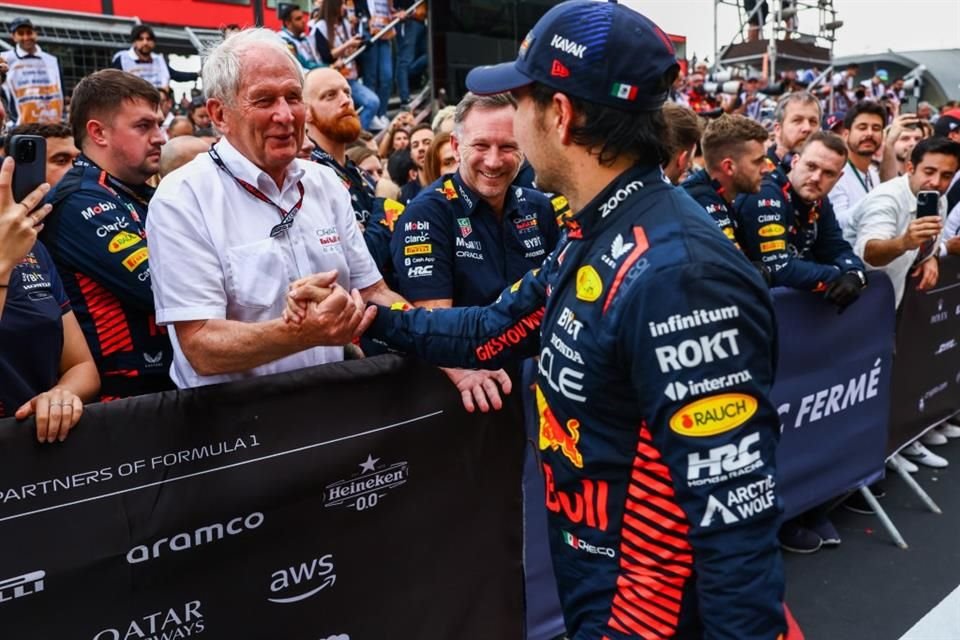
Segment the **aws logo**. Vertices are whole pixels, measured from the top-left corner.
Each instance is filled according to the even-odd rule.
[[[705,437],[727,432],[740,426],[752,417],[756,412],[758,405],[756,398],[744,394],[732,393],[707,397],[684,406],[672,416],[669,422],[671,430],[681,435],[692,437]]]

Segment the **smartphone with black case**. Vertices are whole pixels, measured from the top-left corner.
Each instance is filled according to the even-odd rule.
[[[16,202],[20,202],[35,189],[46,180],[46,140],[42,136],[34,135],[15,135],[8,141],[8,153],[15,161],[15,167],[13,179],[13,195]]]
[[[917,217],[939,216],[939,207],[938,209],[940,195],[938,191],[929,190],[927,191],[922,191],[917,194]]]

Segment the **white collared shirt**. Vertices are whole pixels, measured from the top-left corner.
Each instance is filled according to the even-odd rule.
[[[288,167],[282,190],[269,176],[241,154],[224,138],[215,147],[232,174],[258,188],[264,195],[288,212],[299,201],[298,181],[302,181],[305,199],[290,228],[273,239],[270,231],[281,221],[280,211],[251,195],[205,153],[165,177],[150,203],[147,224],[152,283],[158,325],[169,325],[174,351],[171,379],[181,388],[198,386],[271,374],[342,360],[343,347],[315,347],[238,374],[200,376],[193,370],[180,348],[173,322],[224,318],[244,322],[264,322],[282,317],[288,284],[301,277],[334,269],[338,270],[338,283],[347,289],[363,289],[382,280],[355,220],[348,193],[330,169],[309,161],[296,160]]]
[[[829,198],[839,225],[842,229],[850,213],[856,206],[868,193],[881,184],[878,170],[871,162],[866,173],[861,172],[848,161],[844,165],[843,172],[834,187],[829,193]]]
[[[133,46],[128,49],[120,51],[115,54],[113,59],[114,65],[119,61],[122,70],[142,78],[157,88],[168,87],[170,83],[170,75],[168,66],[162,55],[155,53],[150,53],[150,61],[141,61]]]
[[[39,123],[48,124],[62,123],[64,111],[64,103],[58,59],[42,51],[38,44],[33,54],[28,54],[17,44],[13,51],[5,51],[0,55],[8,64],[8,69],[6,85],[14,99],[19,115],[17,124]]]
[[[871,240],[889,240],[903,235],[910,223],[916,218],[917,198],[909,186],[909,176],[905,175],[890,180],[875,188],[850,211],[846,224],[841,225],[845,239],[853,248],[856,255],[862,259],[869,270],[882,270],[890,277],[894,290],[896,307],[902,300],[908,274],[917,258],[920,249],[910,249],[881,268],[871,265],[864,256],[867,243]],[[946,216],[946,198],[941,196],[938,203],[941,220]],[[939,237],[935,245],[939,249]]]

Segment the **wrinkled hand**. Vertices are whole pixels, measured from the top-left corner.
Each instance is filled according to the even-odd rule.
[[[72,428],[77,424],[83,412],[83,404],[80,398],[67,389],[55,387],[50,390],[36,396],[22,405],[15,413],[16,419],[23,420],[32,415],[36,414],[37,436],[38,441],[51,443],[57,440],[63,442]]]
[[[941,219],[936,216],[927,216],[925,217],[917,218],[910,222],[902,237],[904,247],[908,250],[920,248],[924,243],[934,239],[941,233],[943,226]]]
[[[934,258],[929,258],[920,263],[911,273],[911,277],[921,279],[917,285],[917,289],[923,291],[931,289],[936,285],[939,275],[939,268],[938,259]]]
[[[827,301],[838,306],[838,313],[842,313],[848,306],[857,300],[861,292],[862,288],[859,277],[854,273],[850,272],[846,272],[831,283],[824,294]]]
[[[441,368],[460,391],[463,405],[467,412],[472,413],[478,407],[481,412],[485,413],[491,410],[500,410],[503,405],[500,395],[500,389],[505,396],[512,391],[512,383],[508,375],[501,369],[496,371]]]
[[[288,305],[282,316],[286,323],[295,326],[306,346],[337,346],[349,343],[364,332],[372,323],[376,313],[376,306],[367,307],[357,289],[349,293],[337,283],[330,287],[304,284],[288,293]]]
[[[11,186],[15,164],[13,159],[9,157],[4,160],[0,169],[0,272],[12,269],[35,245],[38,234],[43,227],[42,220],[51,212],[52,206],[47,204],[34,211],[50,188],[48,184],[44,183],[34,190],[20,204],[14,201]]]
[[[287,323],[300,324],[305,316],[309,302],[321,302],[331,293],[336,282],[337,274],[336,269],[325,272],[321,272],[296,280],[288,286],[287,307],[282,315]]]

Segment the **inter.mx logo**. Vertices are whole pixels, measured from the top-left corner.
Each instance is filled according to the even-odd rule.
[[[44,589],[45,571],[39,570],[22,575],[0,581],[0,604],[13,600],[42,592]]]
[[[399,462],[388,465],[380,464],[380,459],[368,454],[367,459],[358,465],[361,471],[349,479],[337,481],[326,486],[324,492],[324,507],[344,506],[360,511],[376,507],[389,491],[403,485],[407,481],[409,473],[407,461]]]

